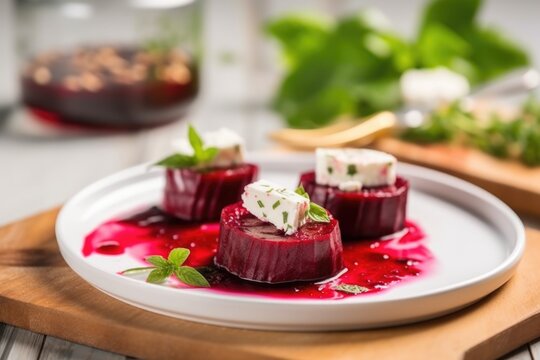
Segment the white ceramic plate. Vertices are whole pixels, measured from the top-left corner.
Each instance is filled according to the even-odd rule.
[[[112,257],[96,254],[86,258],[81,253],[85,235],[98,225],[116,215],[128,212],[143,205],[158,204],[164,183],[161,169],[148,170],[146,165],[134,167],[100,180],[74,196],[63,208],[58,218],[56,232],[61,253],[70,267],[93,286],[122,301],[147,310],[175,317],[201,322],[235,327],[271,330],[312,331],[372,328],[414,322],[439,316],[456,310],[475,302],[503,285],[512,275],[523,253],[525,241],[523,225],[514,212],[498,199],[474,185],[442,173],[401,163],[397,171],[411,181],[412,189],[409,200],[408,218],[419,222],[428,235],[428,246],[435,256],[435,268],[428,275],[409,281],[375,295],[350,297],[339,300],[314,300],[280,299],[220,294],[198,289],[181,290],[153,284],[119,275],[118,271],[140,265],[128,256]],[[312,156],[286,154],[271,157],[253,155],[250,160],[259,164],[262,171],[261,177],[294,187],[297,183],[298,173],[313,167]]]

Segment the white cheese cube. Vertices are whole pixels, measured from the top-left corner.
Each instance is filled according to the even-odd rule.
[[[339,184],[338,186],[340,190],[347,192],[353,192],[360,191],[362,188],[362,184],[360,181],[356,181],[353,180],[349,181],[345,181]]]
[[[243,205],[249,212],[261,220],[272,223],[277,228],[284,231],[288,235],[294,234],[306,221],[306,215],[309,208],[309,200],[298,194],[279,185],[264,180],[260,180],[246,186],[242,195]]]
[[[316,184],[340,187],[345,191],[354,191],[355,188],[391,185],[395,183],[396,177],[396,165],[397,161],[395,157],[389,154],[375,150],[346,148],[345,149],[319,148],[316,151]]]
[[[209,165],[215,167],[230,167],[244,162],[245,143],[243,138],[233,131],[226,128],[222,128],[216,131],[204,133],[201,136],[205,147],[215,147],[218,149],[218,153]],[[188,139],[184,138],[174,142],[173,145],[177,152],[187,155],[193,155],[193,150]]]
[[[407,105],[413,107],[422,107],[433,108],[453,101],[464,97],[470,93],[470,86],[467,78],[444,67],[439,67],[430,69],[412,69],[405,72],[400,79],[400,85],[402,97]]]

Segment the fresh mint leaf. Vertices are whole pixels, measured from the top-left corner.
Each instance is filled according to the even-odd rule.
[[[191,267],[186,266],[182,266],[175,271],[175,275],[177,276],[179,280],[188,285],[196,287],[210,287],[210,285],[203,275],[195,269]]]
[[[478,20],[478,14],[482,4],[482,0],[432,0],[425,9],[417,41],[418,57],[418,67],[424,67],[445,66],[467,77],[471,83],[476,84],[492,79],[513,69],[527,65],[529,61],[527,54],[520,46],[504,37],[502,33],[481,25]]]
[[[159,161],[155,165],[164,167],[169,168],[187,168],[196,165],[196,162],[193,156],[191,156],[180,154],[173,154]]]
[[[310,203],[310,206],[307,214],[309,218],[313,220],[313,221],[326,223],[330,222],[330,218],[326,210],[322,207],[314,203]]]
[[[138,267],[125,270],[120,274],[125,274],[136,273],[142,271],[152,270],[147,277],[146,281],[150,283],[161,283],[163,282],[174,273],[178,278],[181,281],[191,286],[208,287],[210,286],[208,282],[203,275],[193,268],[188,266],[180,266],[186,261],[190,254],[189,249],[183,248],[176,248],[171,251],[166,259],[158,255],[149,256],[145,260],[156,266],[148,267]]]
[[[444,66],[467,77],[473,85],[490,80],[513,69],[527,65],[529,61],[527,54],[519,45],[509,40],[499,32],[480,24],[478,17],[482,4],[482,0],[430,0],[425,8],[416,38],[410,41],[398,34],[378,25],[374,19],[381,19],[381,14],[365,11],[339,19],[334,23],[307,19],[299,15],[288,15],[271,21],[266,27],[267,33],[281,44],[283,56],[287,61],[285,74],[272,103],[275,110],[281,114],[289,126],[297,128],[313,128],[322,126],[341,116],[363,117],[378,111],[395,109],[402,104],[399,80],[403,72],[410,69]]]
[[[190,124],[188,128],[188,139],[192,148],[193,148],[194,152],[194,156],[196,160],[204,159],[204,154],[203,143],[202,139],[198,133],[192,125]]]
[[[482,0],[436,0],[429,2],[424,11],[421,23],[421,32],[428,26],[434,24],[439,24],[449,28],[454,29],[461,33],[468,31],[474,26],[477,14],[481,6]]]
[[[333,289],[339,291],[356,295],[359,294],[369,291],[369,289],[365,287],[357,285],[351,284],[340,284],[335,286],[334,285]]]
[[[210,147],[203,150],[203,162],[207,162],[211,161],[215,158],[219,151],[219,149],[215,147]]]
[[[145,259],[146,261],[155,266],[159,268],[160,267],[165,267],[169,265],[168,261],[164,258],[162,256],[154,255],[155,256],[150,256]]]
[[[322,207],[310,201],[309,207],[307,212],[307,216],[312,220],[316,222],[330,222],[330,218],[326,210]],[[295,191],[298,194],[304,197],[309,200],[310,200],[309,194],[305,190],[302,184],[299,185]]]
[[[307,16],[304,14],[301,13],[297,14],[290,14],[270,22],[265,27],[265,31],[279,42],[283,49],[283,57],[286,63],[290,67],[296,67],[304,59],[310,56],[319,49],[319,48],[325,41],[330,32],[332,24],[328,19],[323,17]]]
[[[302,184],[301,184],[296,188],[295,192],[303,197],[308,199],[309,201],[309,195],[305,190]]]
[[[190,254],[190,250],[185,248],[177,248],[172,250],[169,254],[168,258],[168,262],[176,266],[181,266],[186,260],[189,256]]]
[[[161,283],[165,281],[172,273],[172,267],[169,271],[169,269],[161,268],[157,268],[153,270],[152,270],[148,276],[146,280],[147,282],[152,283]]]
[[[171,155],[154,164],[158,166],[163,166],[167,168],[188,168],[196,166],[203,167],[207,165],[217,156],[219,149],[215,147],[211,147],[205,148],[201,137],[193,126],[189,124],[188,131],[188,139],[194,154],[192,155],[179,154],[179,153]]]

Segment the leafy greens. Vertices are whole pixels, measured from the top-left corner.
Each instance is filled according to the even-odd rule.
[[[461,105],[457,102],[446,108],[440,109],[432,114],[428,122],[419,127],[407,130],[402,136],[407,140],[425,144],[441,142],[458,142],[468,146],[475,147],[496,157],[516,159],[530,166],[540,165],[540,102],[530,99],[524,104],[519,112],[514,118],[506,119],[494,113],[486,121],[481,121],[471,112],[463,109]]]
[[[494,29],[481,26],[476,19],[482,0],[431,0],[425,8],[416,38],[410,41],[401,37],[379,21],[382,15],[372,10],[363,11],[353,16],[348,16],[333,22],[328,19],[302,15],[287,15],[272,21],[266,27],[267,33],[278,41],[281,46],[287,70],[272,104],[290,126],[300,128],[313,128],[327,124],[340,115],[363,116],[382,110],[392,109],[401,105],[401,95],[399,89],[399,78],[404,71],[413,68],[445,66],[467,77],[472,84],[477,84],[494,78],[514,68],[528,64],[527,55],[520,47],[507,39]]]

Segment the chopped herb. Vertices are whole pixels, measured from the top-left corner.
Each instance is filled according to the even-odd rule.
[[[506,158],[518,160],[529,166],[540,165],[540,101],[531,98],[523,104],[514,117],[503,120],[499,115],[493,114],[487,119],[480,122],[475,114],[462,108],[459,102],[438,110],[431,114],[429,120],[420,127],[408,129],[402,136],[405,140],[423,144],[434,143],[455,143],[466,146],[475,147],[498,158]]]
[[[205,147],[202,139],[193,126],[189,124],[188,133],[188,138],[194,153],[193,155],[178,154],[180,153],[171,155],[154,164],[157,166],[162,166],[168,168],[187,168],[197,166],[201,166],[203,167],[207,165],[217,156],[218,150],[216,147]]]
[[[120,274],[127,274],[145,271],[152,270],[147,277],[146,281],[150,283],[162,283],[169,277],[174,274],[179,280],[185,284],[195,287],[210,287],[210,285],[203,275],[193,268],[188,266],[182,266],[189,256],[191,250],[183,248],[176,248],[171,251],[167,259],[161,256],[150,256],[146,258],[146,261],[155,266],[133,268],[125,270]]]
[[[270,193],[275,189],[271,188],[270,189],[266,191],[266,193]]]
[[[263,217],[267,218],[266,212],[265,214],[263,211]]]
[[[329,166],[327,168],[327,172],[330,174],[334,173],[333,172],[333,168]]]
[[[347,175],[351,176],[355,176],[353,175],[357,174],[357,170],[356,165],[352,164],[349,164],[347,167]]]
[[[280,200],[277,200],[272,206],[272,207],[274,210],[278,207],[279,207],[281,203]]]
[[[351,284],[341,284],[334,286],[333,289],[339,291],[348,293],[356,295],[362,293],[369,291],[369,289],[365,287],[357,285]]]
[[[286,212],[282,212],[283,219],[283,223],[286,224],[287,224],[288,218],[288,212],[284,211]]]
[[[260,208],[264,208],[264,203],[260,200],[258,200],[257,203],[258,204]]]

